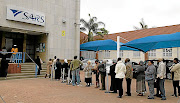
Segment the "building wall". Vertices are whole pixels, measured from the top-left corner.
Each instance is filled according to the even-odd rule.
[[[73,59],[74,54],[79,56],[79,44],[80,38],[79,25],[75,25],[74,23],[79,24],[80,14],[80,0],[0,0],[0,25],[1,27],[5,27],[13,29],[18,29],[23,30],[29,32],[29,31],[40,32],[48,34],[47,43],[49,44],[46,44],[47,48],[47,55],[46,62],[48,58],[53,58],[55,55],[61,59]],[[24,23],[15,21],[6,20],[6,7],[7,5],[11,5],[27,9],[28,10],[40,12],[46,15],[46,23],[44,27],[31,24]],[[65,31],[65,36],[62,36],[62,31]],[[62,23],[63,20],[67,21],[65,22],[67,23]]]

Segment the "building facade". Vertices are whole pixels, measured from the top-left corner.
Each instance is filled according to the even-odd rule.
[[[131,31],[123,32],[106,35],[105,34],[103,38],[100,36],[94,36],[94,40],[104,40],[111,39],[115,41],[117,41],[117,36],[119,36],[121,37],[120,42],[125,43],[128,41],[132,41],[132,40],[141,38],[149,36],[165,34],[170,34],[178,32],[180,32],[180,25],[170,25],[172,26],[168,26],[153,28],[146,29]],[[137,62],[137,63],[142,60],[143,61],[145,61],[145,59],[156,60],[159,58],[163,58],[167,60],[172,60],[175,58],[180,58],[180,48],[166,48],[162,49],[152,50],[145,54],[145,53],[138,51],[130,51],[128,50],[120,51],[119,54],[123,61],[127,58],[130,58],[132,62]],[[104,50],[98,52],[98,59],[102,60],[103,59],[117,59],[117,51],[115,50],[108,50],[104,51]],[[91,51],[82,51],[81,53],[82,55],[80,56],[83,56],[88,59],[89,57],[94,58],[96,58],[95,52]],[[84,41],[85,41],[87,37],[82,33],[81,34],[81,41]],[[85,42],[81,42],[83,43]]]
[[[0,38],[1,48],[6,47],[9,52],[13,45],[17,45],[20,52],[25,52],[30,55],[34,60],[36,56],[40,56],[45,63],[49,58],[56,56],[61,59],[73,59],[74,54],[79,56],[80,33],[79,29],[80,13],[80,0],[0,0]]]

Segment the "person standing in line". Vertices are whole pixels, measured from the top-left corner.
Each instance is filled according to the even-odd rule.
[[[72,72],[72,84],[74,87],[76,83],[75,82],[75,76],[77,80],[77,86],[80,86],[80,65],[84,65],[83,64],[79,59],[78,61],[77,56],[74,56],[74,60],[72,61],[70,65],[70,69]]]
[[[166,74],[166,66],[163,62],[163,58],[161,58],[158,60],[159,64],[159,65],[157,69],[157,78],[159,82],[158,83],[161,94],[162,99],[160,100],[166,100],[165,91],[164,85]],[[159,92],[159,91],[158,90],[158,92]]]
[[[56,66],[57,58],[58,57],[54,56],[53,65],[52,64],[53,68],[51,74],[52,72],[52,79],[54,77],[55,73],[54,73],[57,68]]]
[[[96,79],[96,87],[94,88],[99,88],[100,84],[99,86],[99,72],[98,68],[99,64],[99,60],[97,59],[95,62],[96,65],[95,65],[93,70],[95,71]]]
[[[145,72],[144,74],[145,70],[144,62],[142,61],[140,61],[139,65],[136,70],[137,75],[136,84],[136,91],[138,94],[138,96],[143,96],[143,95],[145,92],[146,91],[145,86]]]
[[[67,59],[64,59],[64,64],[63,62],[62,68],[65,68],[65,77],[68,77],[68,68],[69,68]]]
[[[171,67],[170,68],[170,72],[172,72],[174,74],[172,78],[173,80],[174,94],[171,96],[176,96],[177,98],[176,88],[178,88],[178,96],[180,96],[180,88],[179,84],[180,78],[180,66],[178,58],[174,58],[174,61],[172,62],[176,63]]]
[[[89,62],[88,60],[87,65],[83,70],[85,73],[85,81],[87,85],[85,86],[90,87],[90,84],[92,80],[92,70],[93,68],[90,60]]]
[[[113,60],[113,64],[114,65],[110,66],[110,69],[111,81],[111,85],[110,90],[114,92],[109,92],[112,93],[117,93],[117,83],[116,85],[117,81],[117,78],[115,78],[116,72],[115,74],[115,69],[117,62],[116,64],[116,60]]]
[[[148,99],[154,99],[154,83],[155,79],[156,69],[154,65],[152,64],[155,62],[151,61],[148,61],[148,67],[146,71],[145,72],[145,79],[148,83],[150,95],[149,94]]]
[[[36,63],[38,67],[38,71],[37,75],[40,75],[40,70],[42,70],[40,57],[38,55],[37,58],[35,61],[35,63]]]
[[[62,68],[60,60],[61,59],[57,59],[56,63],[56,67],[57,69],[55,71],[55,78],[56,80],[60,80],[61,74],[61,66]]]
[[[122,98],[123,92],[123,84],[122,86],[123,82],[123,78],[125,78],[126,70],[126,66],[125,65],[121,60],[121,58],[118,58],[117,62],[118,61],[116,65],[115,70],[116,76],[114,77],[118,79],[117,80],[118,86],[119,94],[118,98]]]
[[[132,68],[133,70],[132,65],[130,62],[130,60],[128,57],[125,61],[126,67],[126,76],[125,74],[127,85],[127,93],[126,91],[127,96],[131,96],[131,81],[133,77],[133,75]]]
[[[103,59],[102,64],[99,65],[98,68],[101,75],[101,83],[102,85],[100,90],[105,90],[105,84],[106,70],[106,60],[104,60]]]
[[[47,68],[45,78],[49,75],[49,79],[51,76],[51,72],[52,66],[53,62],[52,64],[52,59],[49,59],[48,63],[47,64]]]
[[[7,77],[8,69],[8,65],[9,67],[7,60],[6,62],[6,58],[4,57],[3,57],[0,62],[0,77]]]

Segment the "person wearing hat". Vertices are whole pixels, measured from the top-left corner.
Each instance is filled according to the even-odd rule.
[[[10,62],[14,62],[14,60],[12,60],[16,58],[16,53],[18,52],[18,48],[17,45],[13,45],[12,49],[11,50],[12,53],[13,51],[12,56]]]
[[[160,100],[166,100],[165,91],[164,87],[164,83],[166,75],[166,66],[163,62],[163,58],[160,58],[158,59],[159,65],[157,69],[157,80],[158,82],[157,83],[159,87],[161,94],[162,99]],[[158,92],[160,91],[157,90],[157,97],[159,93]]]

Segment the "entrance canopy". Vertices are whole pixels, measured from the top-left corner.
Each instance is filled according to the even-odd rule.
[[[123,46],[124,46],[132,48],[137,49],[143,52],[146,52],[150,50],[165,48],[180,47],[180,32],[178,32],[176,33],[170,34],[166,34],[153,36],[143,37],[145,38],[136,39],[127,43],[122,45]]]
[[[92,51],[107,50],[117,50],[117,43],[114,41],[110,39],[108,40],[100,40],[88,42],[80,45],[80,50]],[[121,50],[135,50],[135,49],[127,47],[121,47],[120,51]],[[121,46],[123,43],[120,43]]]

